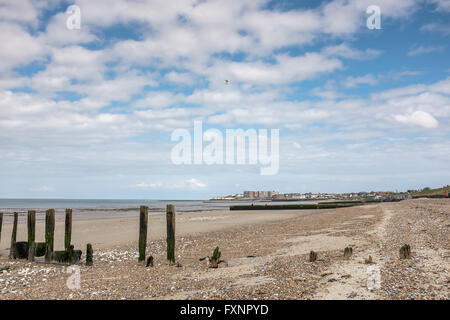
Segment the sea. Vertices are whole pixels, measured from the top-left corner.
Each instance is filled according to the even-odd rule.
[[[149,214],[163,214],[167,204],[174,204],[177,213],[220,210],[228,210],[231,205],[269,204],[267,201],[253,200],[246,201],[226,200],[165,200],[111,199],[0,199],[0,212],[4,213],[3,222],[11,222],[14,211],[19,213],[19,221],[26,219],[27,210],[36,210],[36,220],[44,220],[46,209],[55,209],[55,214],[56,220],[63,220],[66,207],[73,210],[72,216],[74,220],[100,219],[109,218],[136,217],[139,215],[139,210],[140,206],[144,205],[149,207]],[[288,204],[305,203],[305,201],[290,201],[288,202],[280,201],[275,204]]]

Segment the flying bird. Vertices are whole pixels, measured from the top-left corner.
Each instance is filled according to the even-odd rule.
[[[224,80],[224,81],[226,85],[230,84],[230,80]]]

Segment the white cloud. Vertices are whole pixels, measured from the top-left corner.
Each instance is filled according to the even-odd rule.
[[[415,125],[421,126],[425,128],[434,128],[438,127],[438,122],[433,116],[426,112],[422,111],[416,111],[412,113],[405,115],[394,115],[394,119],[399,122],[404,124]]]
[[[286,55],[279,55],[275,57],[276,62],[272,64],[261,62],[230,62],[216,61],[215,65],[207,71],[210,77],[215,77],[220,74],[222,83],[224,79],[230,79],[234,82],[240,82],[258,84],[265,84],[280,85],[291,82],[297,82],[308,79],[311,79],[323,73],[329,73],[342,68],[343,66],[341,61],[337,59],[328,57],[319,53],[311,52],[304,55],[294,57]]]
[[[167,183],[157,182],[149,183],[143,182],[137,183],[135,186],[139,188],[148,189],[190,189],[192,190],[203,189],[207,187],[207,184],[206,184],[195,178],[190,178],[185,180],[176,182],[165,182]]]
[[[450,12],[450,0],[428,0],[428,2],[430,2],[436,5],[436,9],[439,11],[443,11]]]
[[[191,178],[186,181],[186,182],[190,189],[191,188],[195,189],[202,188],[206,188],[207,186],[206,184],[202,182],[197,179],[193,178]]]
[[[136,102],[135,106],[139,108],[154,108],[158,109],[176,105],[184,100],[185,96],[182,94],[174,94],[168,91],[153,91],[148,93],[146,97]]]
[[[84,25],[79,29],[75,29],[71,30],[67,28],[66,23],[68,16],[66,13],[59,13],[52,17],[51,21],[47,25],[45,32],[40,35],[45,39],[46,43],[53,45],[83,44],[92,42],[99,39],[89,31],[89,25]]]
[[[398,72],[394,72],[390,74],[391,77],[396,80],[400,79],[404,77],[410,76],[414,76],[422,74],[422,73],[423,72],[419,71],[405,70],[407,71]]]
[[[46,49],[40,40],[30,35],[25,29],[18,25],[5,23],[0,22],[0,43],[2,43],[2,47],[0,51],[0,71],[4,72],[10,70],[15,67],[25,65],[37,60],[43,59]]]
[[[364,51],[358,50],[350,47],[346,44],[341,44],[339,45],[326,47],[323,51],[326,55],[340,57],[348,59],[365,60],[372,59],[377,57],[382,53],[379,50],[367,49]]]
[[[180,84],[193,85],[194,83],[194,78],[190,73],[184,72],[177,72],[171,71],[164,76],[164,79],[168,81],[173,83]]]
[[[423,26],[421,28],[422,31],[437,32],[441,33],[445,35],[449,35],[450,33],[450,25],[446,25],[441,23],[431,23]]]
[[[51,186],[47,186],[46,185],[39,187],[31,188],[31,191],[44,192],[50,192],[55,190],[55,188]]]
[[[27,0],[14,1],[6,0],[0,0],[0,8],[1,6],[0,15],[0,20],[5,21],[24,23],[28,23],[33,25],[34,27],[37,25],[39,12],[39,1],[34,2]]]
[[[414,46],[408,51],[408,55],[410,56],[414,56],[436,52],[442,52],[444,51],[444,47],[442,46]]]
[[[378,81],[375,76],[371,74],[368,74],[363,76],[357,77],[353,77],[351,76],[347,77],[346,81],[345,82],[345,86],[348,88],[352,88],[356,87],[361,84],[364,84],[375,85]]]
[[[164,185],[163,184],[159,182],[155,183],[151,183],[141,182],[137,184],[136,183],[136,187],[141,188],[160,188]]]

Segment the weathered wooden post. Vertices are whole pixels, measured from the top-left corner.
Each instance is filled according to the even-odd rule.
[[[350,247],[346,247],[344,250],[344,258],[349,259],[352,255],[352,248]]]
[[[410,245],[406,244],[400,248],[399,251],[400,255],[400,259],[409,259],[411,255],[411,250]]]
[[[315,262],[317,259],[317,253],[313,251],[310,251],[309,261],[311,262]]]
[[[16,257],[15,249],[16,245],[17,230],[18,218],[18,213],[16,212],[14,212],[14,218],[12,231],[11,238],[10,254],[9,257],[11,259],[15,259]]]
[[[147,260],[146,267],[153,267],[153,256],[149,256]]]
[[[28,252],[28,260],[30,261],[34,261],[35,257],[36,249],[36,242],[33,241],[30,245],[29,243]]]
[[[140,209],[140,216],[139,237],[139,257],[138,262],[143,262],[145,261],[146,253],[147,233],[148,217],[148,207],[146,206],[141,206]]]
[[[86,252],[86,266],[92,266],[93,264],[93,251],[92,246],[89,242],[87,245]]]
[[[209,260],[209,268],[218,268],[218,266],[220,262],[221,253],[218,246],[217,246],[214,251],[212,256]]]
[[[71,242],[72,222],[72,209],[66,209],[65,214],[65,237],[64,239],[65,249],[68,250],[70,249]]]
[[[167,259],[171,263],[175,263],[175,214],[176,214],[174,205],[168,204],[166,208],[167,228]]]
[[[47,262],[51,261],[53,250],[54,252],[54,241],[55,219],[55,211],[54,209],[50,209],[46,211],[46,215],[45,236],[45,240],[46,246],[45,259]]]
[[[2,228],[3,214],[4,213],[0,212],[0,244],[1,242],[1,236]]]
[[[31,244],[35,241],[35,227],[36,215],[36,211],[32,210],[29,210],[28,213],[27,219],[28,239],[28,247],[31,248]]]

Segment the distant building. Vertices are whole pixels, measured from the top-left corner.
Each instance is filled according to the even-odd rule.
[[[271,199],[274,195],[279,194],[275,191],[244,191],[243,196],[244,198],[253,199]]]

